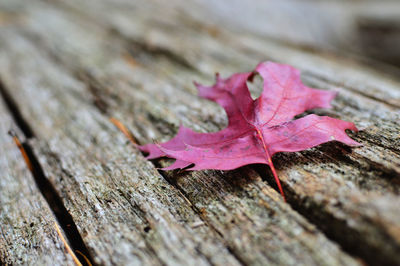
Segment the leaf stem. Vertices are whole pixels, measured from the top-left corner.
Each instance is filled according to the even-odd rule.
[[[269,153],[263,136],[261,132],[258,128],[255,128],[257,132],[258,137],[261,141],[264,149],[267,160],[273,174],[275,181],[282,196],[285,202],[286,202],[286,200],[282,187],[274,166],[272,162],[271,157]]]

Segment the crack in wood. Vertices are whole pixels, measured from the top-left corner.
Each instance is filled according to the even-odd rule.
[[[87,88],[93,99],[93,103],[102,114],[106,114],[108,113],[109,105],[103,94],[104,89],[101,88],[102,85],[94,79],[92,75],[86,71],[77,71],[74,76],[79,80],[85,83]]]
[[[364,237],[361,232],[354,230],[348,225],[346,220],[342,220],[324,211],[324,206],[319,205],[315,202],[307,198],[302,200],[297,197],[289,191],[295,197],[291,197],[288,201],[292,208],[297,211],[318,227],[328,238],[340,244],[343,250],[348,253],[361,258],[370,265],[398,265],[398,261],[396,258],[383,254],[381,246],[374,246],[364,240]],[[380,235],[385,236],[387,245],[388,248],[393,249],[397,244],[385,231],[375,228],[375,230],[379,230]]]
[[[366,133],[368,132],[363,132],[363,134],[359,134],[358,133],[357,138],[368,142],[372,144],[383,148],[387,150],[389,150],[395,153],[400,156],[400,149],[395,147],[390,147],[392,146],[385,145],[379,141],[378,140],[374,140],[374,137],[377,138],[371,134]]]
[[[134,39],[126,36],[115,27],[111,27],[105,23],[102,23],[105,28],[106,28],[110,34],[112,39],[119,39],[123,41],[126,48],[129,54],[135,58],[137,58],[137,55],[146,54],[153,57],[163,57],[170,61],[175,63],[186,69],[194,71],[198,71],[186,58],[174,52],[167,48],[156,46],[142,40]],[[80,10],[73,7],[61,1],[53,1],[52,4],[75,13],[80,16],[90,20],[97,25],[101,22],[96,18],[91,17],[86,14]]]
[[[394,108],[396,109],[400,108],[400,105],[393,103],[385,101],[385,100],[360,90],[358,90],[351,86],[335,81],[327,79],[327,78],[310,71],[303,71],[303,74],[317,79],[337,87],[342,87],[350,91],[366,98],[385,105],[390,108]]]
[[[26,142],[22,144],[32,164],[33,168],[32,174],[39,189],[46,200],[57,219],[58,222],[65,233],[68,240],[72,246],[73,250],[77,250],[84,254],[89,260],[92,265],[94,265],[92,257],[83,241],[83,240],[72,217],[64,205],[58,193],[54,187],[48,179],[47,179],[41,166],[29,143]],[[79,253],[75,253],[83,265],[87,265],[86,261]]]
[[[361,232],[353,229],[348,225],[346,220],[342,220],[325,211],[324,206],[317,203],[310,197],[300,197],[289,185],[282,181],[282,185],[286,193],[287,199],[287,203],[296,211],[301,215],[309,222],[313,224],[326,235],[326,237],[335,242],[346,252],[350,255],[361,258],[370,265],[397,265],[397,259],[385,255],[379,247],[371,245],[367,242]],[[279,193],[279,189],[277,187],[271,172],[268,170],[266,165],[257,165],[252,167],[258,172],[262,179],[266,182],[275,190]],[[380,234],[386,236],[387,241],[391,247],[396,247],[397,245],[385,231],[381,230]],[[377,227],[375,230],[379,230]]]
[[[297,212],[308,221],[319,229],[331,240],[338,244],[346,252],[352,256],[360,257],[366,261],[372,261],[375,263],[387,263],[384,265],[391,265],[395,262],[383,254],[379,254],[380,250],[379,248],[365,244],[361,247],[357,244],[364,241],[365,243],[363,235],[359,232],[350,228],[345,221],[336,219],[331,213],[324,211],[323,206],[318,205],[311,199],[309,199],[310,203],[303,206],[304,199],[300,199],[300,197],[296,192],[292,190],[290,186],[284,182],[281,183],[284,189],[288,194],[288,204]],[[191,203],[193,209],[201,218],[205,223],[223,238],[223,234],[207,222],[206,218],[202,215],[200,210],[194,206],[194,205],[185,194],[185,191],[180,188],[178,184],[166,174],[159,170],[160,175],[170,184],[182,193],[185,198]],[[279,190],[275,182],[269,169],[264,165],[258,165],[260,166],[253,167],[265,182],[266,182],[279,193]],[[226,243],[225,244],[228,250],[235,258],[243,264],[246,264],[240,257],[240,255],[234,253],[234,249]],[[336,152],[340,159],[344,160],[348,163],[356,163],[356,161],[349,157]],[[153,165],[157,168],[162,167],[156,160],[152,160]],[[152,120],[158,123],[166,123],[153,117]],[[330,223],[332,221],[332,226],[336,230],[332,230]],[[344,237],[341,232],[346,232]],[[319,215],[315,218],[315,214]],[[394,242],[392,246],[396,246]]]
[[[118,32],[119,37],[126,42],[126,44],[129,54],[134,58],[140,58],[143,54],[147,54],[153,57],[164,57],[169,61],[181,66],[185,68],[194,71],[198,70],[190,63],[189,63],[187,59],[181,56],[166,48],[158,46],[150,45],[152,44],[139,40],[135,40],[124,36]]]
[[[35,182],[39,190],[51,209],[64,232],[72,248],[82,253],[89,260],[92,265],[95,265],[91,256],[85,244],[84,243],[75,223],[74,222],[72,217],[64,205],[58,193],[52,184],[46,177],[42,168],[32,148],[26,140],[22,145],[31,164],[31,172]],[[29,124],[22,115],[15,101],[7,91],[0,79],[0,93],[5,103],[15,122],[22,132],[25,138],[30,139],[35,138],[35,135]],[[76,254],[83,266],[84,265],[88,265],[85,258],[77,252]]]
[[[370,256],[371,252],[378,253],[379,249],[365,245],[362,247],[352,248],[364,238],[358,232],[347,227],[345,222],[337,220],[331,220],[334,219],[329,212],[323,212],[323,208],[320,205],[321,210],[311,209],[313,208],[302,207],[300,203],[296,203],[299,197],[290,187],[283,182],[284,189],[290,193],[288,201],[292,208],[296,211],[311,223],[315,225],[330,239],[335,242],[345,250],[350,255],[362,257],[367,261],[382,262],[389,263],[390,259],[386,258],[382,255],[378,255],[376,259],[371,260]],[[219,235],[230,253],[241,263],[246,266],[246,264],[240,256],[240,254],[235,253],[234,249],[226,243],[221,232],[213,226],[208,223],[206,218],[202,215],[200,210],[194,206],[192,202],[186,197],[185,192],[164,173],[162,171],[158,171],[160,174],[167,182],[178,190],[186,200],[190,202],[194,212],[198,214],[202,221],[206,223],[209,227]],[[92,85],[87,86],[95,86],[96,90],[95,94],[93,94],[93,90],[88,89],[93,95],[104,94],[106,90],[102,89],[94,77],[85,74],[84,78],[80,77],[79,79],[87,82]],[[94,104],[101,114],[106,115],[111,112],[108,109],[109,106],[107,94],[102,96],[103,104],[100,106],[94,102]],[[278,189],[272,179],[270,180],[269,176],[266,171],[260,171],[256,169],[262,178],[266,182],[278,192]],[[334,221],[335,232],[346,231],[346,236],[337,235],[330,230],[331,228],[325,228],[324,225],[329,221]],[[322,211],[319,215],[322,213],[326,214],[326,219],[316,219],[313,215],[317,211]],[[80,69],[78,73],[87,73],[86,69]],[[107,111],[102,110],[102,106],[107,106]],[[154,121],[161,122],[158,120],[153,118]],[[349,161],[354,162],[351,159],[347,158]],[[157,168],[157,163],[153,163]],[[170,124],[169,126],[163,128],[170,128]]]
[[[5,87],[2,81],[0,79],[0,94],[4,101],[17,126],[19,127],[24,134],[25,137],[29,139],[35,137],[34,131],[32,129],[29,124],[23,117],[15,101],[8,92]]]
[[[104,95],[107,96],[102,85],[85,69],[77,69],[75,71],[68,66],[63,65],[67,71],[68,71],[79,80],[85,83],[88,90],[94,99],[93,104],[100,113],[108,118],[109,110],[109,103],[107,99]],[[191,207],[195,213],[199,215],[199,218],[221,237],[223,241],[222,234],[217,229],[212,226],[201,216],[201,212],[194,207],[184,194],[184,192],[171,182],[166,176],[162,174],[162,171],[157,170],[163,178],[181,194],[185,201],[189,202]],[[120,190],[118,190],[121,196],[128,201],[136,215],[144,222],[149,225],[144,228],[143,238],[146,239],[145,235],[149,230],[146,228],[151,228],[151,225],[145,217],[144,212],[138,204],[133,204],[125,194]],[[59,64],[62,63],[62,59],[58,57],[59,56],[48,49],[43,49],[46,53],[54,62]],[[28,38],[39,48],[44,48],[40,45],[38,45],[39,39],[30,34],[26,33]],[[161,264],[163,264],[162,260],[157,256],[155,251],[146,241],[146,245],[153,253]],[[245,265],[242,259],[238,258],[236,254],[232,253],[230,248],[226,245],[228,251],[243,265]],[[212,266],[212,263],[207,256],[199,251],[200,255],[205,257]],[[191,68],[191,66],[183,62],[180,63],[187,68]],[[167,54],[162,51],[157,50],[156,54]],[[167,55],[171,57],[171,54]],[[175,60],[179,60],[179,58]]]
[[[311,202],[306,206],[302,206],[305,199],[298,195],[296,191],[292,191],[288,186],[285,186],[285,190],[287,190],[291,195],[289,201],[290,205],[304,217],[320,228],[325,225],[330,224],[332,216],[330,218],[331,213],[325,212],[319,213],[319,211],[324,208],[313,201],[313,199],[306,199]],[[339,228],[333,232],[329,232],[329,227],[323,231],[328,237],[332,239],[344,248],[346,249],[345,245],[349,246],[349,253],[353,252],[352,247],[352,243],[359,246],[359,242],[356,241],[352,242],[345,242],[347,241],[353,237],[354,237],[358,240],[364,240],[362,235],[355,235],[360,232],[352,231],[352,228],[346,228],[345,222],[337,220],[334,226]],[[159,57],[165,57],[169,60],[174,61],[174,59],[169,57],[169,55],[167,55],[162,51],[157,51],[158,47],[155,48],[156,52],[152,51],[147,45],[146,43],[139,43],[138,48],[133,40],[133,46],[140,50],[141,48],[144,54],[148,53],[150,56]],[[363,254],[367,257],[370,254],[364,254],[370,252],[377,252],[373,248],[369,249],[368,248],[361,247],[361,254]],[[344,228],[351,231],[347,236],[336,236],[335,233],[341,234],[340,230]],[[363,96],[382,103],[389,104],[385,102],[382,102],[382,100],[369,97],[369,95],[361,95]],[[260,174],[264,180],[270,183],[268,178],[265,172],[262,174]],[[182,191],[177,186],[173,184],[162,174],[161,174],[169,183],[180,191]],[[314,217],[314,215],[326,215],[321,220]],[[122,41],[126,41],[129,46],[129,40],[124,40],[128,37],[121,35]],[[97,89],[95,94],[97,94],[103,89],[96,86]],[[352,90],[351,88],[345,87],[356,93],[360,94],[359,90]],[[197,213],[201,216],[201,211],[196,208],[195,211]],[[176,62],[179,66],[185,66],[180,63]],[[316,205],[311,207],[310,203]],[[329,236],[328,233],[332,234],[332,237]],[[390,260],[381,260],[386,262]],[[97,108],[99,108],[96,103],[95,104]],[[355,255],[358,251],[354,251]],[[102,113],[101,109],[98,110]],[[396,107],[395,105],[390,107]],[[312,213],[316,212],[317,214]]]
[[[224,238],[223,233],[222,233],[214,226],[210,223],[209,223],[207,219],[204,215],[201,210],[197,208],[193,202],[191,202],[187,196],[185,191],[179,187],[179,185],[172,179],[161,170],[157,170],[160,175],[173,187],[179,192],[186,201],[190,203],[190,206],[194,212],[198,215],[202,222],[203,222],[212,230],[218,235],[230,254],[234,257],[243,265],[247,265],[247,264],[241,256],[228,244]],[[156,169],[160,168],[162,166],[157,163],[157,160],[152,160],[152,163]],[[208,259],[206,255],[205,257]]]
[[[313,207],[309,204],[303,206],[301,198],[296,191],[292,190],[290,186],[284,182],[281,183],[285,191],[290,194],[289,196],[288,203],[292,208],[312,224],[313,224],[323,232],[328,238],[336,243],[340,246],[350,255],[360,257],[367,261],[372,261],[375,263],[386,263],[387,265],[391,265],[396,262],[385,256],[378,247],[368,245],[365,241],[365,237],[359,232],[349,227],[346,221],[339,220],[330,213],[324,210],[323,206],[318,205],[311,199],[309,199]],[[328,144],[321,148],[323,152],[329,149],[337,155],[340,161],[344,161],[349,164],[359,164],[355,159],[341,153],[339,149],[343,146],[344,149],[349,147],[336,143],[338,144]],[[258,165],[253,167],[265,182],[266,182],[279,193],[279,190],[275,183],[269,168],[265,165]],[[397,174],[383,166],[379,168],[370,164],[371,169],[381,172],[381,177],[386,179],[388,183],[394,180],[392,174]],[[168,182],[178,188],[165,174],[161,173]],[[154,122],[162,123],[162,121],[153,118]],[[332,226],[336,230],[332,230],[331,226],[327,227],[332,221]],[[358,243],[364,243],[361,248]],[[369,159],[359,156],[364,160],[368,160]],[[392,246],[396,246],[392,239]],[[361,167],[360,165],[359,169],[368,170]],[[344,237],[341,232],[346,232]],[[313,216],[318,215],[318,219]],[[155,167],[159,167],[156,163]],[[382,230],[382,234],[385,234]]]

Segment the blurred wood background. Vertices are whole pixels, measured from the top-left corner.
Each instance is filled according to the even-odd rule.
[[[67,241],[82,264],[107,265],[400,265],[400,82],[398,77],[400,61],[400,1],[228,1],[192,0],[188,1],[72,0],[2,0],[0,6],[0,264],[57,265],[75,265],[56,230],[58,224]],[[290,64],[300,69],[303,80],[308,86],[340,92],[331,109],[313,112],[355,122],[360,131],[349,135],[364,146],[352,149],[334,141],[303,152],[276,155],[273,159],[288,199],[285,203],[277,191],[269,167],[253,165],[230,171],[159,171],[158,167],[168,164],[167,160],[148,161],[109,120],[112,116],[125,123],[140,144],[168,140],[175,134],[180,123],[202,132],[218,131],[226,125],[226,117],[222,109],[215,104],[197,97],[193,80],[206,84],[213,83],[215,71],[224,76],[254,68],[257,63],[267,60]],[[11,128],[22,140],[32,166],[31,173],[13,140],[7,133]]]

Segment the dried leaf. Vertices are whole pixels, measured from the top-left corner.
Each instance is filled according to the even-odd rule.
[[[175,137],[169,141],[161,144],[148,144],[140,147],[141,150],[150,153],[146,158],[151,159],[164,156],[175,158],[175,162],[163,170],[168,170],[187,167],[192,164],[195,165],[187,170],[215,169],[224,170],[234,169],[248,164],[261,163],[270,165],[282,196],[284,195],[274,167],[271,160],[271,156],[278,152],[294,152],[304,150],[333,140],[342,142],[351,146],[358,146],[359,144],[346,135],[345,129],[358,131],[353,123],[328,117],[311,114],[296,120],[291,120],[297,115],[314,108],[330,108],[330,102],[335,96],[336,92],[318,90],[307,87],[300,81],[300,72],[291,66],[269,62],[263,62],[256,67],[255,72],[237,73],[226,79],[222,79],[217,75],[216,84],[211,87],[195,84],[199,92],[199,96],[216,102],[224,108],[230,122],[225,129],[215,133],[199,133],[182,126]],[[246,82],[257,73],[263,78],[263,91],[259,98],[252,100]]]

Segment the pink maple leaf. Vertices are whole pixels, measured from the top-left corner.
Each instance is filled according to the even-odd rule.
[[[300,71],[290,66],[269,62],[263,62],[256,67],[255,72],[237,73],[226,79],[222,79],[217,75],[215,85],[210,87],[195,83],[199,92],[199,96],[216,102],[224,108],[228,116],[229,124],[225,129],[214,133],[199,133],[185,127],[181,126],[176,136],[168,142],[157,144],[149,144],[138,147],[143,151],[149,153],[147,158],[152,159],[165,156],[177,159],[173,164],[162,170],[169,170],[187,167],[194,164],[189,170],[215,169],[222,170],[230,170],[249,164],[262,163],[270,166],[281,194],[285,197],[271,158],[276,152],[294,152],[304,150],[334,140],[353,146],[361,145],[346,135],[345,129],[358,131],[353,123],[325,116],[319,116],[311,114],[296,120],[291,120],[297,115],[314,108],[331,108],[330,102],[335,96],[336,92],[318,90],[307,87],[300,81]],[[263,92],[257,100],[252,99],[246,83],[257,72],[263,79]]]

